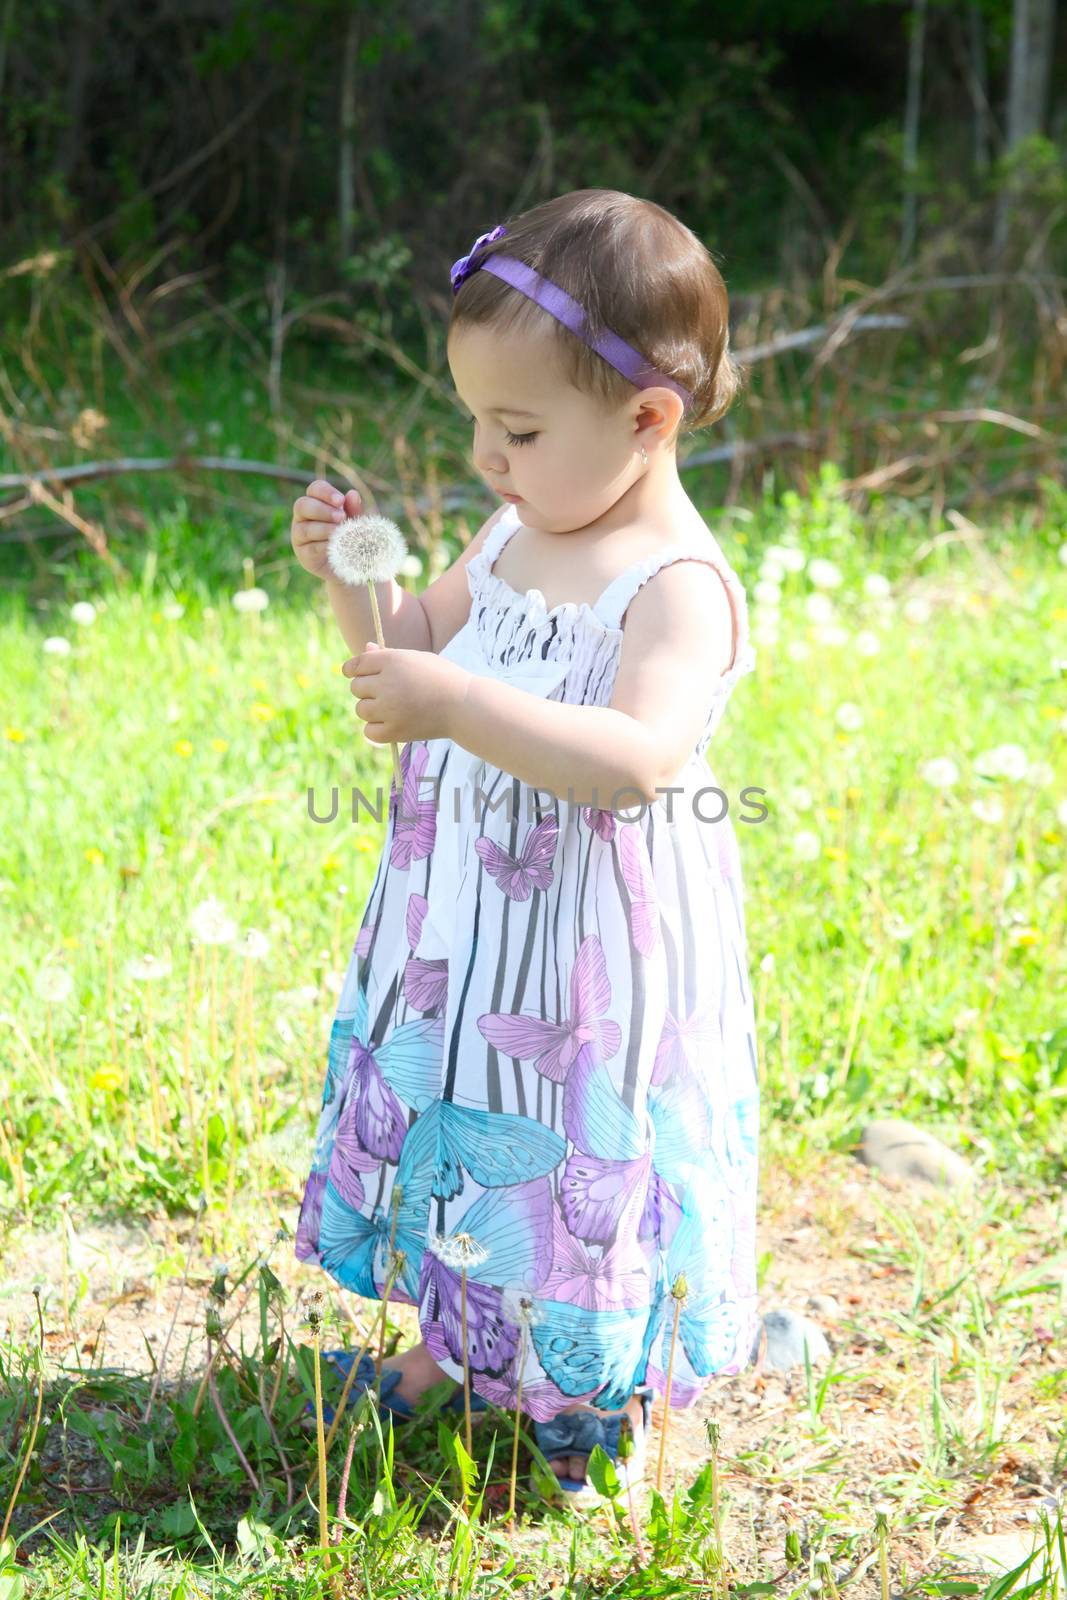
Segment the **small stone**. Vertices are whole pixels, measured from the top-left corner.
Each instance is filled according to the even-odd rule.
[[[811,1296],[807,1303],[807,1308],[817,1316],[830,1323],[836,1322],[841,1317],[841,1308],[838,1302],[832,1295],[819,1293]]]
[[[804,1366],[804,1342],[806,1336],[811,1365],[830,1356],[830,1350],[822,1330],[809,1319],[789,1310],[770,1310],[762,1319],[762,1328],[766,1334],[766,1347],[763,1359],[763,1370],[781,1372]],[[754,1361],[759,1353],[760,1333],[758,1329],[750,1359]]]
[[[856,1154],[865,1165],[904,1179],[919,1180],[944,1188],[950,1188],[971,1181],[974,1175],[967,1161],[927,1131],[903,1119],[886,1119],[866,1124]]]
[[[1067,1576],[1059,1559],[1054,1538],[1051,1562],[1042,1529],[1032,1527],[1014,1532],[980,1534],[971,1536],[953,1550],[946,1552],[999,1577],[1019,1566],[1036,1549],[1037,1553],[1028,1569],[1019,1574],[1008,1593],[1031,1587],[1043,1579],[1050,1595],[1055,1592],[1054,1583],[1058,1577],[1060,1592],[1067,1593]],[[1054,1514],[1050,1512],[1050,1521],[1054,1522]]]

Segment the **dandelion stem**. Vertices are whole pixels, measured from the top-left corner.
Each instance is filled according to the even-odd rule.
[[[658,1492],[662,1493],[662,1481],[670,1413],[670,1401],[674,1360],[681,1308],[687,1292],[684,1274],[679,1274],[671,1291],[675,1301],[674,1313],[664,1397],[664,1407],[657,1467],[656,1487]]]

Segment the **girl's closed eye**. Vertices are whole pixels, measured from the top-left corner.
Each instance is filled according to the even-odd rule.
[[[537,437],[537,431],[520,435],[514,434],[504,426],[505,441],[511,446],[520,446],[532,443]],[[466,414],[464,420],[473,425],[475,420],[470,414]]]

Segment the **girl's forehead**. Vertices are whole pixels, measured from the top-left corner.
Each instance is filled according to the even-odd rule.
[[[559,407],[562,400],[578,401],[579,395],[562,370],[552,336],[527,330],[500,331],[481,325],[461,325],[448,334],[447,355],[455,384],[468,403],[478,402],[491,406],[504,406],[505,402],[539,412]]]

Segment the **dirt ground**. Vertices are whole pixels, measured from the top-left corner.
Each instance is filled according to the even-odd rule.
[[[783,1375],[752,1369],[712,1383],[701,1404],[671,1416],[663,1489],[685,1488],[708,1458],[707,1419],[720,1424],[728,1551],[740,1577],[755,1576],[755,1551],[780,1570],[787,1530],[814,1535],[831,1506],[840,1525],[870,1531],[876,1502],[892,1503],[892,1561],[913,1574],[949,1565],[949,1555],[1012,1552],[1017,1541],[1034,1537],[1034,1517],[1043,1503],[1053,1520],[1066,1488],[1055,1455],[1064,1451],[1064,1385],[1055,1381],[1067,1354],[1067,1251],[1062,1200],[999,1189],[994,1203],[985,1177],[967,1199],[879,1175],[848,1156],[829,1153],[803,1171],[762,1170],[758,1254],[771,1257],[761,1289],[761,1311],[791,1307],[820,1324],[831,1347],[833,1377],[813,1436],[804,1368]],[[163,1370],[168,1380],[203,1371],[205,1294],[222,1260],[198,1250],[183,1292],[180,1283],[193,1220],[150,1219],[78,1227],[75,1261],[89,1283],[69,1333],[62,1317],[63,1235],[26,1230],[7,1241],[0,1292],[0,1325],[14,1342],[36,1342],[35,1284],[41,1287],[48,1355],[54,1371],[94,1367],[148,1374],[159,1357],[178,1307]],[[286,1325],[294,1331],[309,1295],[324,1289],[361,1334],[371,1305],[347,1296],[282,1242],[268,1258],[287,1292]],[[938,1350],[943,1393],[968,1450],[942,1474],[942,1490],[923,1495],[922,1474],[929,1441],[932,1364]],[[231,1220],[248,1247],[228,1258],[233,1277],[270,1241],[274,1219],[239,1215]],[[966,1271],[970,1254],[985,1326],[976,1329],[971,1294],[934,1304]],[[655,1403],[647,1478],[656,1479],[663,1402]],[[254,1294],[240,1322],[248,1348],[259,1343],[258,1307]],[[295,1228],[295,1196],[277,1194],[276,1215]],[[979,1339],[987,1384],[975,1384],[972,1347]],[[415,1308],[397,1305],[396,1318],[415,1338]],[[984,1426],[1001,1442],[989,1455],[979,1449]],[[1001,1383],[992,1419],[987,1412],[998,1373]],[[925,1278],[916,1293],[916,1262],[923,1257]]]

